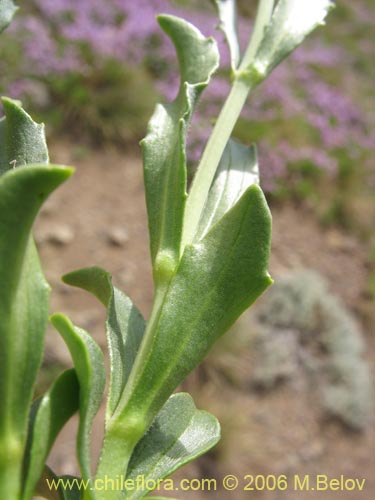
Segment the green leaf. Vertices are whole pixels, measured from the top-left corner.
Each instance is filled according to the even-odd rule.
[[[91,267],[72,272],[63,277],[63,281],[67,284],[85,289],[97,297],[107,308],[106,329],[110,360],[110,386],[107,407],[107,422],[113,414],[127,381],[142,339],[145,328],[145,322],[140,312],[128,297],[122,292],[112,285],[111,274],[98,267]]]
[[[35,123],[32,119],[22,108],[18,102],[7,98],[2,98],[5,113],[5,117],[0,122],[0,175],[5,172],[13,168],[33,163],[49,163],[48,152],[45,138],[44,125]]]
[[[238,35],[237,15],[236,0],[213,0],[217,8],[220,21],[219,27],[224,34],[230,51],[231,61],[231,66],[232,70],[236,70],[239,65],[241,57],[241,53]]]
[[[62,277],[62,281],[68,285],[80,288],[87,291],[92,294],[107,308],[109,304],[113,290],[110,273],[103,269],[97,266],[93,267],[83,268],[66,274]]]
[[[175,45],[180,67],[181,83],[177,98],[170,104],[158,104],[149,124],[148,133],[142,143],[147,208],[149,223],[151,254],[154,270],[154,278],[156,283],[168,280],[172,274],[179,260],[183,217],[186,197],[186,162],[185,149],[187,130],[196,100],[207,85],[212,74],[217,69],[219,57],[216,43],[212,38],[205,39],[195,27],[183,20],[172,16],[163,15],[158,17],[159,24]]]
[[[280,0],[277,5],[274,11],[270,22],[258,47],[252,67],[263,79],[268,74],[300,44],[308,34],[314,30],[317,26],[324,24],[325,18],[329,11],[334,5],[330,0]]]
[[[31,227],[41,205],[48,195],[52,191],[72,174],[72,169],[54,166],[34,165],[9,171],[0,177],[0,369],[0,498],[11,497],[12,488],[19,489],[19,480],[12,476],[18,476],[27,434],[28,415],[34,388],[36,376],[41,363],[44,344],[44,339],[49,309],[49,287],[42,272],[34,243],[30,236]]]
[[[79,382],[80,390],[80,401],[79,405],[80,419],[77,444],[78,456],[83,478],[87,480],[91,477],[91,453],[90,449],[91,443],[91,433],[93,420],[100,406],[102,400],[105,387],[105,370],[103,354],[100,348],[88,333],[82,329],[74,326],[68,318],[62,314],[54,314],[51,318],[52,323],[62,336],[67,345],[72,357]]]
[[[150,480],[156,480],[165,478],[184,465],[211,449],[220,440],[220,425],[216,418],[205,411],[197,410],[190,395],[186,393],[181,393],[171,396],[156,418],[150,429],[136,447],[130,461],[126,480],[136,481],[139,476],[143,478],[145,483]],[[140,488],[134,491],[128,491],[124,498],[128,500],[135,500],[144,496],[148,490]]]
[[[79,408],[79,385],[75,370],[71,369],[61,374],[50,388],[44,395],[34,402],[30,414],[30,418],[28,442],[25,457],[25,479],[22,500],[28,500],[32,498],[37,484],[42,474],[47,457],[56,438],[62,428],[70,418]]]
[[[15,5],[12,0],[0,0],[0,33],[8,26],[12,19],[15,13],[18,9]]]
[[[256,149],[254,145],[250,147],[244,146],[230,139],[224,151],[224,152],[211,187],[208,196],[200,221],[198,230],[195,239],[196,241],[202,238],[216,222],[218,222],[223,216],[240,198],[247,188],[254,184],[259,184],[259,172]]]
[[[81,486],[82,480],[77,477],[68,475],[58,476],[47,466],[45,466],[41,477],[36,487],[35,496],[45,498],[48,500],[82,500],[82,493],[79,487]],[[69,487],[66,486],[69,483]],[[63,486],[65,483],[65,488]]]
[[[127,422],[141,422],[146,429],[174,389],[184,380],[188,373],[200,363],[216,339],[226,331],[246,308],[253,303],[272,282],[267,271],[270,251],[271,218],[263,193],[256,184],[247,189],[240,199],[208,233],[202,240],[195,244],[187,245],[176,273],[171,282],[158,316],[155,320],[153,334],[148,343],[142,342],[136,363],[138,371],[132,375],[114,416],[119,426]]]

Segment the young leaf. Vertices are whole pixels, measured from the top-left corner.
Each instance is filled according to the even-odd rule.
[[[32,163],[48,163],[49,159],[44,130],[44,124],[37,124],[22,108],[18,102],[8,98],[1,98],[6,116],[0,122],[0,175],[10,169]]]
[[[91,452],[90,448],[91,438],[91,433],[93,420],[100,406],[105,388],[105,370],[103,354],[100,348],[89,334],[82,329],[74,326],[68,318],[61,314],[54,314],[51,318],[52,323],[62,336],[67,345],[73,359],[79,383],[80,389],[79,405],[80,417],[77,445],[79,461],[83,478],[87,480],[91,477]]]
[[[12,19],[15,13],[18,9],[15,5],[12,0],[0,0],[0,33],[8,26]]]
[[[186,164],[185,149],[187,129],[196,101],[203,90],[207,85],[212,74],[217,69],[219,57],[215,40],[204,38],[198,30],[184,20],[171,16],[164,15],[158,17],[159,24],[175,45],[180,65],[181,83],[178,95],[171,104],[158,104],[150,121],[147,135],[142,142],[147,207],[149,223],[151,255],[154,269],[154,279],[158,282],[170,277],[179,261],[182,225],[186,195]]]
[[[25,477],[22,500],[30,500],[33,496],[37,484],[43,472],[45,461],[56,438],[62,428],[70,418],[79,409],[79,385],[75,370],[71,369],[61,374],[50,388],[44,395],[34,402],[30,414],[30,418],[28,442],[25,455]]]
[[[230,51],[231,61],[231,67],[233,71],[236,70],[239,65],[241,57],[240,44],[239,45],[237,22],[237,17],[236,0],[213,0],[216,5],[218,12],[220,22],[219,27],[224,33]]]
[[[147,428],[169,396],[190,371],[199,364],[217,338],[225,332],[237,318],[273,282],[267,273],[270,247],[271,218],[263,193],[256,184],[247,189],[240,199],[208,233],[201,241],[186,247],[179,266],[166,294],[163,306],[155,323],[152,339],[149,344],[142,342],[135,365],[139,368],[137,373],[132,374],[114,416],[120,424],[129,421],[136,422],[142,417],[141,423]]]
[[[91,267],[72,272],[63,277],[63,281],[67,284],[85,289],[97,297],[107,308],[106,329],[110,360],[110,385],[107,406],[107,422],[113,414],[124,388],[135,359],[145,328],[145,322],[140,312],[127,296],[112,285],[111,277],[109,273],[98,267]]]
[[[208,196],[200,221],[197,233],[194,241],[197,241],[203,237],[216,222],[220,220],[225,213],[235,204],[250,185],[259,184],[259,172],[256,149],[254,145],[250,147],[244,146],[230,139],[226,147],[211,187]]]
[[[263,38],[259,44],[252,67],[263,78],[268,74],[299,45],[309,33],[313,31],[316,27],[324,23],[325,18],[329,11],[334,5],[330,0],[279,0]]]
[[[19,487],[19,469],[22,463],[22,454],[26,439],[29,409],[33,393],[36,376],[41,363],[44,344],[44,339],[49,309],[49,287],[42,272],[34,243],[30,237],[31,226],[42,203],[48,195],[52,191],[72,174],[72,169],[63,167],[34,165],[19,168],[8,172],[0,177],[0,369],[0,498],[15,498],[15,492]]]
[[[205,411],[197,410],[190,395],[186,393],[179,393],[170,397],[156,418],[148,432],[136,447],[130,461],[126,479],[131,479],[136,481],[139,476],[143,478],[145,483],[150,480],[156,480],[165,478],[181,467],[204,453],[214,446],[220,440],[220,425],[216,418]],[[124,499],[133,500],[143,497],[148,490],[139,488],[135,491],[129,491],[125,494]]]

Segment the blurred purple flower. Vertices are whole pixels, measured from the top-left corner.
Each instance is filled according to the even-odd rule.
[[[44,0],[32,0],[42,14],[38,17],[28,15],[18,16],[11,28],[24,48],[23,73],[29,75],[27,80],[18,79],[8,90],[12,97],[20,98],[24,95],[40,95],[40,85],[54,75],[93,72],[110,58],[121,64],[134,64],[162,68],[154,71],[156,78],[156,87],[166,101],[175,99],[179,84],[173,47],[168,38],[161,33],[155,18],[157,13],[165,12],[183,17],[194,24],[207,36],[215,36],[219,46],[222,68],[229,68],[229,54],[222,34],[217,28],[216,14],[179,8],[168,0]],[[242,117],[252,123],[259,121],[276,122],[303,118],[311,135],[320,138],[320,147],[296,148],[291,138],[279,140],[277,147],[269,147],[263,139],[260,144],[260,157],[264,189],[273,190],[279,180],[288,175],[288,164],[307,161],[331,175],[337,170],[336,150],[344,150],[351,154],[355,148],[372,149],[375,140],[370,134],[366,110],[360,108],[352,98],[343,91],[325,82],[317,70],[341,71],[342,66],[352,63],[351,57],[342,47],[324,43],[319,39],[312,38],[295,52],[289,61],[277,68],[263,86],[257,89],[251,104],[244,109]],[[211,129],[210,120],[214,119],[230,89],[229,81],[222,72],[215,76],[203,97],[190,130],[189,145],[190,162],[197,162]],[[374,10],[359,1],[342,0],[353,13],[354,19],[368,25],[374,20]],[[248,20],[239,19],[239,36],[242,47],[246,46],[251,29]],[[344,22],[341,27],[342,34],[351,33],[355,26]],[[372,52],[368,40],[364,39],[359,43],[362,50]]]

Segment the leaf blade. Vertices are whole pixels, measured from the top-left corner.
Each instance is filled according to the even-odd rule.
[[[224,34],[230,51],[232,71],[235,71],[239,66],[241,58],[241,53],[238,34],[236,0],[213,0],[218,12],[220,22],[219,27]]]
[[[314,3],[307,0],[280,0],[275,8],[269,24],[266,29],[263,38],[259,44],[252,67],[264,78],[268,74],[299,45],[315,28],[324,23],[325,17],[335,4],[330,0],[314,0]]]
[[[77,448],[79,461],[83,478],[87,480],[91,478],[91,461],[90,452],[92,423],[101,403],[105,387],[105,371],[103,354],[100,348],[88,333],[82,329],[74,326],[70,320],[62,314],[57,313],[52,315],[51,322],[60,333],[67,345],[73,359],[80,387],[80,401],[79,405],[80,415],[80,420],[77,443]]]
[[[34,403],[30,414],[29,435],[25,455],[25,479],[22,500],[28,500],[32,498],[34,491],[43,471],[45,461],[57,436],[64,425],[79,408],[79,385],[75,370],[70,369],[61,374],[46,393]]]
[[[44,200],[51,192],[71,175],[72,169],[62,167],[39,165],[32,165],[9,171],[0,177],[0,345],[0,398],[2,402],[0,406],[0,491],[10,495],[8,488],[16,487],[16,481],[6,467],[19,467],[23,457],[18,457],[12,466],[7,456],[16,441],[19,450],[23,450],[26,441],[28,414],[37,373],[41,363],[49,308],[49,287],[44,277],[34,243],[30,235],[31,228],[38,211]]]
[[[87,290],[98,298],[107,308],[106,327],[106,332],[110,358],[110,385],[107,406],[106,422],[110,419],[114,412],[127,381],[142,339],[145,328],[145,321],[137,308],[125,294],[113,286],[110,273],[99,267],[92,267],[78,270],[63,276],[63,281],[67,284]]]
[[[198,30],[187,22],[173,16],[162,15],[158,17],[159,24],[175,45],[180,64],[181,84],[177,98],[170,104],[163,105],[158,104],[149,124],[148,133],[141,143],[143,156],[147,211],[148,211],[151,254],[156,282],[165,278],[163,271],[167,267],[167,275],[172,273],[179,260],[183,218],[186,195],[186,165],[185,148],[187,129],[195,103],[218,65],[218,52],[214,39],[205,39]],[[157,263],[157,255],[163,256]]]
[[[12,0],[0,0],[0,33],[8,26],[17,10],[18,10],[18,7],[16,7]]]
[[[82,484],[81,479],[74,476],[64,475],[59,477],[47,466],[45,466],[41,477],[36,488],[35,495],[50,500],[82,500],[82,492],[78,486],[78,485]],[[58,480],[69,481],[70,487],[64,487]],[[54,484],[56,488],[53,487]]]
[[[248,147],[240,144],[230,139],[227,144],[217,170],[207,198],[206,203],[201,216],[195,240],[198,241],[209,231],[212,226],[222,218],[229,209],[233,207],[248,187],[254,184],[259,184],[259,170],[255,145]]]
[[[112,292],[111,274],[100,267],[94,266],[95,267],[82,268],[66,274],[62,277],[62,280],[65,284],[86,290],[93,295],[106,307],[108,307]]]
[[[244,310],[255,301],[272,282],[267,270],[270,250],[271,216],[262,191],[257,185],[253,185],[245,192],[237,203],[227,213],[207,234],[202,240],[186,247],[179,266],[166,294],[164,305],[160,313],[155,329],[151,345],[142,344],[138,356],[145,360],[137,375],[136,379],[121,400],[114,416],[120,425],[128,419],[137,422],[141,416],[146,429],[169,396],[190,371],[198,365],[218,337],[224,333]]]
[[[39,124],[33,121],[31,117],[26,113],[17,101],[3,97],[2,101],[6,117],[1,120],[0,133],[0,175],[15,166],[18,167],[28,164],[39,163],[48,163],[49,159],[45,136],[44,124]]]
[[[208,413],[197,409],[190,395],[186,393],[180,393],[171,396],[158,415],[148,432],[136,447],[131,458],[127,475],[127,479],[134,480],[140,476],[144,477],[145,481],[162,479],[170,475],[182,466],[198,457],[213,447],[220,440],[220,427],[217,419]],[[138,490],[125,495],[124,499],[133,500],[143,497],[148,490]]]

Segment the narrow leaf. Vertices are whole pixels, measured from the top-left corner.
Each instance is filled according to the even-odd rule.
[[[62,428],[70,418],[79,409],[79,385],[75,370],[71,369],[66,371],[60,375],[49,390],[40,398],[33,403],[30,415],[29,434],[25,457],[25,479],[22,500],[28,500],[32,498],[37,484],[43,472],[45,462],[56,438]]]
[[[116,414],[119,422],[125,422],[129,418],[136,422],[141,414],[147,428],[148,419],[153,419],[174,389],[182,382],[188,373],[200,363],[216,339],[225,332],[244,310],[255,301],[272,282],[267,271],[269,259],[270,247],[271,218],[263,193],[257,185],[253,185],[243,194],[241,198],[207,234],[201,241],[186,247],[179,266],[166,294],[164,304],[158,317],[152,342],[148,345],[142,343],[138,357],[143,359],[143,363],[132,386],[119,404]]]
[[[269,73],[299,45],[305,38],[309,34],[318,26],[323,24],[326,16],[334,4],[331,0],[280,0],[277,5],[274,11],[269,25],[266,30],[263,38],[259,45],[253,65],[257,73],[264,77]]]
[[[59,477],[47,466],[45,466],[41,477],[36,487],[35,496],[41,497],[50,500],[82,500],[82,492],[80,488],[82,481],[80,478],[74,476],[66,475]],[[69,487],[63,487],[62,480],[66,485],[69,484]]]
[[[83,478],[87,480],[91,477],[91,452],[90,448],[91,444],[91,433],[93,420],[100,406],[105,388],[105,370],[103,354],[100,348],[88,333],[82,329],[74,326],[68,318],[61,314],[54,314],[51,318],[52,323],[62,336],[67,345],[73,359],[80,387],[80,400],[79,404],[80,418],[77,445],[79,461]]]
[[[0,33],[8,26],[12,19],[15,13],[18,9],[15,5],[12,0],[0,0]]]
[[[62,277],[62,281],[68,285],[80,288],[87,291],[92,294],[107,308],[111,298],[113,288],[110,273],[99,267],[95,267],[83,268],[66,274]]]
[[[217,8],[220,22],[219,27],[224,33],[230,51],[231,61],[231,66],[232,70],[236,70],[239,65],[241,57],[240,47],[238,35],[237,17],[236,0],[213,0]]]
[[[113,285],[110,274],[99,267],[92,267],[78,270],[64,276],[63,281],[67,284],[85,289],[94,295],[104,304],[107,309],[106,327],[107,339],[110,357],[110,386],[107,405],[107,422],[113,414],[127,381],[142,339],[145,328],[145,322],[140,312],[127,296]]]
[[[8,98],[2,98],[5,113],[5,117],[0,122],[0,175],[10,169],[32,163],[48,163],[48,151],[45,138],[44,124],[38,124],[26,113],[18,102]]]
[[[30,236],[31,226],[42,203],[53,190],[72,174],[72,169],[63,167],[34,165],[12,170],[0,177],[0,368],[0,497],[6,496],[17,483],[8,468],[14,466],[13,474],[22,463],[22,455],[15,460],[13,465],[7,458],[10,449],[14,450],[16,442],[19,450],[23,450],[26,440],[29,409],[33,393],[36,376],[41,363],[44,344],[44,339],[49,309],[49,287],[42,272],[34,243]]]
[[[150,429],[136,447],[129,464],[127,479],[136,481],[138,476],[144,478],[145,485],[150,480],[156,480],[165,478],[181,467],[204,453],[214,446],[220,440],[220,425],[215,417],[204,411],[197,410],[190,395],[186,393],[180,393],[171,396],[156,418]],[[125,499],[134,500],[143,497],[148,490],[140,488],[133,492],[129,491],[125,494]]]
[[[157,283],[172,273],[179,260],[182,226],[186,195],[186,164],[185,149],[187,129],[197,99],[207,85],[212,74],[218,66],[218,51],[214,39],[204,38],[198,30],[184,20],[171,16],[164,15],[158,17],[159,25],[171,39],[175,46],[180,65],[181,83],[177,97],[172,104],[158,104],[149,124],[148,133],[142,143],[147,208],[149,221],[151,255],[154,268],[154,277]]]
[[[201,218],[196,236],[196,240],[201,239],[215,223],[219,221],[222,217],[239,199],[242,195],[251,185],[259,183],[259,173],[256,149],[254,145],[250,147],[244,146],[230,139],[224,151],[224,152],[211,187],[208,196]]]
[[[0,176],[0,210],[0,355],[0,398],[2,402],[0,409],[0,498],[14,498],[19,495],[23,454],[27,433],[28,414],[37,373],[40,366],[44,347],[44,339],[49,309],[49,287],[43,275],[34,243],[30,235],[32,223],[42,203],[48,195],[72,173],[71,169],[60,167],[33,165],[22,167],[29,163],[48,163],[48,152],[45,140],[43,126],[37,124],[25,113],[17,102],[7,99],[2,99],[6,115],[0,122]],[[13,3],[0,4],[2,14],[12,12]]]

